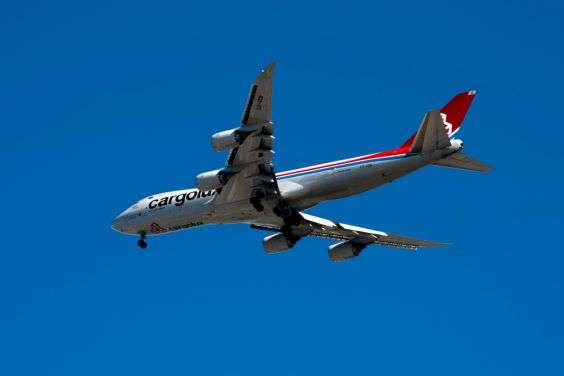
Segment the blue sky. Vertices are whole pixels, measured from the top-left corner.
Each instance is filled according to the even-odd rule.
[[[563,224],[562,167],[563,3],[555,1],[505,2],[388,2],[384,4],[311,2],[32,2],[22,1],[0,6],[0,157],[3,165],[0,264],[0,371],[1,375],[198,374],[223,375],[394,374],[471,375],[564,374],[563,256],[560,236]],[[192,186],[196,173],[222,166],[225,156],[211,151],[208,138],[213,132],[237,126],[250,82],[264,64],[277,60],[273,114],[276,125],[276,169],[281,170],[364,154],[397,146],[415,130],[425,110],[440,107],[459,90],[479,90],[461,133],[468,153],[497,167],[494,173],[484,175],[430,167],[372,192],[315,207],[311,213],[359,225],[452,243],[451,248],[413,252],[373,247],[351,262],[334,264],[327,261],[327,240],[305,239],[290,253],[267,257],[260,248],[263,234],[243,226],[210,226],[151,239],[149,252],[139,252],[133,238],[112,232],[110,219],[135,200],[152,193]]]

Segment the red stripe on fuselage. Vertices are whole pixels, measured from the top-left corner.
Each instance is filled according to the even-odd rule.
[[[303,173],[326,168],[330,167],[334,167],[345,164],[352,163],[374,159],[394,156],[408,153],[410,146],[402,145],[400,148],[384,151],[372,154],[344,160],[333,162],[323,164],[314,166],[306,167],[299,169],[286,171],[276,174],[277,177],[282,177],[295,174]]]

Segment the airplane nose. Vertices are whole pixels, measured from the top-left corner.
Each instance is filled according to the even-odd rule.
[[[114,218],[116,219],[112,220],[111,227],[113,230],[118,231],[119,231],[118,228],[118,218]]]
[[[118,215],[117,217],[112,220],[111,227],[114,230],[118,232],[123,232],[123,228],[124,220],[123,215]]]
[[[122,212],[112,220],[111,224],[111,228],[117,232],[129,234],[136,233],[139,231],[138,227],[142,225],[140,216],[141,214],[137,204],[136,204],[131,207],[127,209]]]

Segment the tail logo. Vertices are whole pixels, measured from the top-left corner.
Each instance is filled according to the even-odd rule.
[[[453,129],[453,124],[447,121],[447,114],[441,112],[440,114],[442,118],[443,122],[444,126],[445,124],[445,129],[447,132],[448,137],[450,137],[454,134]]]

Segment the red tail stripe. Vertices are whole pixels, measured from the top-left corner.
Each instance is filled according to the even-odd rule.
[[[458,94],[441,109],[441,113],[445,114],[446,116],[445,122],[452,124],[452,132],[455,132],[461,125],[472,102],[476,94],[476,90],[472,90]]]

